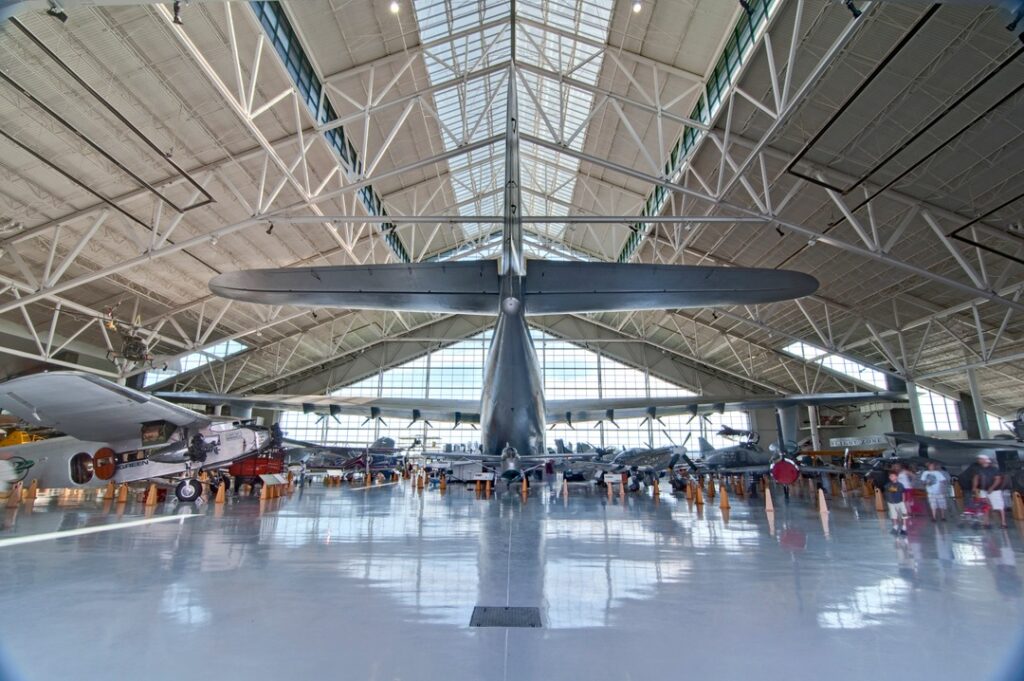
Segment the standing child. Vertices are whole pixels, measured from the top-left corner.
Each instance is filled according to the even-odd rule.
[[[928,463],[928,470],[921,474],[920,479],[925,486],[926,491],[933,522],[939,520],[946,521],[947,502],[949,494],[949,475],[939,467],[938,462],[933,461]]]
[[[904,493],[905,489],[898,479],[898,473],[895,471],[890,471],[889,476],[889,480],[884,489],[885,498],[888,506],[889,516],[893,525],[892,534],[906,535],[906,524],[907,508],[904,499]]]

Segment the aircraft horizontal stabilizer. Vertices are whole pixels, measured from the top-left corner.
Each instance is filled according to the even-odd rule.
[[[496,262],[492,260],[446,263],[426,263],[243,270],[221,274],[211,280],[209,286],[214,295],[261,304],[445,313],[480,314],[497,314],[499,302],[499,281]]]
[[[800,272],[762,268],[747,268],[553,261],[528,261],[524,290],[526,313],[531,315],[706,307],[711,306],[759,304],[802,297],[817,291],[818,283],[814,277]]]
[[[813,293],[819,285],[815,278],[798,272],[760,268],[736,268],[529,260],[523,289],[526,314],[535,315],[756,304],[796,298]],[[473,314],[498,314],[500,281],[495,260],[459,262],[292,268],[237,271],[219,275],[209,282],[211,291],[219,296],[263,304]]]

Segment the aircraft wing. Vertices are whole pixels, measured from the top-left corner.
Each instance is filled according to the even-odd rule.
[[[546,405],[546,416],[549,423],[573,421],[583,422],[600,420],[650,417],[657,418],[668,416],[686,414],[693,416],[700,414],[719,413],[726,410],[780,408],[813,405],[834,405],[870,402],[896,401],[905,399],[905,393],[886,391],[872,392],[719,397],[705,396],[654,398],[612,398],[569,400],[547,400]]]
[[[475,400],[448,400],[442,399],[346,397],[315,395],[302,396],[279,394],[238,395],[190,392],[158,392],[157,396],[188,404],[200,404],[227,405],[330,415],[351,415],[374,419],[380,417],[386,418],[407,419],[411,421],[428,420],[473,424],[479,423],[479,402]]]
[[[88,373],[69,371],[59,371],[22,376],[0,384],[0,407],[33,425],[51,427],[72,437],[85,441],[114,442],[140,438],[142,423],[164,421],[180,426],[199,429],[210,424],[210,419],[191,410],[145,393],[128,388]]]
[[[1004,449],[1024,449],[1024,443],[1013,439],[999,440],[950,440],[919,435],[911,433],[894,432],[884,434],[897,442],[910,442],[933,447],[938,449],[945,448],[974,449],[981,450]]]

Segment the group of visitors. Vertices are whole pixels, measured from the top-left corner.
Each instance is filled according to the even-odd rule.
[[[931,461],[920,475],[916,475],[911,466],[895,463],[888,475],[889,480],[883,489],[894,534],[906,535],[907,519],[914,500],[914,490],[920,488],[925,490],[933,523],[947,521],[948,501],[950,494],[950,476],[937,462]],[[987,501],[984,513],[984,529],[991,529],[989,511],[998,511],[1002,529],[1007,527],[1005,498],[1003,490],[1004,476],[988,455],[981,454],[977,458],[978,466],[972,478],[971,491],[973,497]]]

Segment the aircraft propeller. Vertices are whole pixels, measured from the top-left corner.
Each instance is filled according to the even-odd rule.
[[[642,426],[647,423],[655,420],[662,425],[668,427],[661,418],[657,416],[656,411],[656,407],[649,407],[646,411],[647,415],[640,423],[639,425]]]
[[[370,407],[370,415],[362,422],[361,426],[365,425],[371,421],[379,421],[383,426],[387,427],[387,424],[381,416],[380,408],[376,407]]]
[[[412,419],[406,429],[413,427],[418,421],[422,420],[426,427],[431,428],[433,427],[429,420],[422,418],[422,412],[418,409],[412,409]]]
[[[594,428],[599,427],[606,419],[613,425],[617,428],[621,428],[616,422],[614,418],[614,409],[607,409],[606,412],[605,418],[600,420],[595,423]]]

